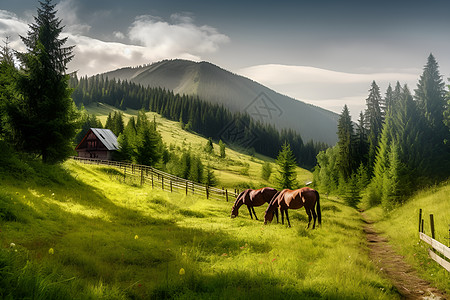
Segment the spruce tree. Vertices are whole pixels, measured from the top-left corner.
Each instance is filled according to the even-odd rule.
[[[450,133],[444,122],[444,113],[446,105],[445,90],[445,85],[439,72],[438,64],[433,55],[431,53],[428,58],[427,63],[424,68],[423,73],[420,77],[414,97],[418,104],[419,108],[426,120],[426,124],[429,129],[428,134],[428,147],[432,150],[430,154],[432,158],[431,163],[434,170],[432,176],[444,178],[449,176],[450,162],[450,145],[444,142],[450,139]],[[422,129],[426,131],[427,127]]]
[[[72,53],[73,47],[63,47],[68,38],[58,38],[63,29],[61,22],[56,16],[55,5],[51,4],[51,0],[45,0],[40,2],[37,15],[34,19],[35,23],[30,25],[27,37],[21,37],[27,49],[26,53],[17,53],[21,66],[17,86],[22,99],[16,106],[10,109],[11,124],[17,134],[16,146],[26,152],[40,156],[45,163],[53,163],[61,161],[67,158],[73,150],[72,140],[76,133],[77,125],[76,121],[78,116],[71,97],[71,91],[68,87],[69,76],[65,74],[67,64],[73,57]]]
[[[277,183],[280,189],[294,189],[297,184],[296,162],[295,157],[289,145],[286,141],[282,146],[282,148],[279,153],[276,162],[278,166],[278,170]]]
[[[353,145],[354,141],[353,130],[353,126],[347,105],[345,105],[338,121],[338,130],[337,134],[338,136],[338,140],[337,144],[339,153],[338,156],[337,163],[339,170],[342,174],[345,179],[349,178],[353,170],[354,159],[353,154]]]
[[[373,81],[370,88],[368,97],[366,100],[367,108],[365,114],[366,128],[367,126],[368,132],[369,153],[368,157],[369,167],[373,166],[374,161],[378,144],[378,139],[382,129],[383,121],[383,117],[382,110],[380,104],[382,100],[379,88],[375,81]]]
[[[221,140],[219,140],[220,156],[221,158],[225,158],[226,156],[225,143]]]

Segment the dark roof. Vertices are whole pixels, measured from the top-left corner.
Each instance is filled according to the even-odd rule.
[[[113,132],[109,129],[91,128],[92,131],[99,139],[105,146],[108,150],[118,150],[119,148],[118,141],[117,143],[117,138]]]

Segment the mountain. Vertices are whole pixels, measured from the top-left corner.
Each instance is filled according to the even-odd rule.
[[[337,142],[337,126],[338,114],[332,112],[313,105],[308,104],[276,92],[258,83],[247,78],[230,72],[208,62],[197,62],[176,59],[178,60],[167,60],[144,66],[124,68],[102,74],[106,77],[126,80],[146,86],[157,87],[162,87],[175,93],[197,95],[200,99],[214,103],[222,104],[233,112],[246,112],[256,120],[275,125],[278,129],[290,128],[300,133],[304,141],[312,140],[333,145]]]

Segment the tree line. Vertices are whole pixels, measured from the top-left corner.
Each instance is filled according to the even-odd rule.
[[[366,102],[367,108],[360,114],[357,124],[353,123],[347,106],[345,105],[338,121],[338,141],[335,146],[319,153],[314,173],[314,183],[328,193],[335,193],[344,197],[350,205],[356,206],[362,199],[367,206],[382,205],[385,209],[390,209],[402,203],[415,191],[422,187],[447,179],[450,173],[450,96],[440,75],[436,59],[430,54],[413,95],[407,86],[397,82],[394,88],[389,85],[383,98],[376,82],[372,82]]]
[[[247,113],[232,113],[222,105],[214,104],[202,100],[195,96],[175,94],[162,88],[156,88],[146,87],[132,82],[109,79],[100,75],[78,78],[74,75],[70,80],[70,86],[74,89],[72,97],[77,106],[88,105],[94,102],[102,102],[123,110],[128,108],[155,112],[170,120],[178,121],[185,130],[192,131],[211,138],[216,141],[220,141],[225,128],[231,128],[245,139],[249,140],[255,137],[251,146],[251,151],[256,152],[275,158],[278,152],[285,141],[289,143],[299,165],[306,168],[312,168],[316,163],[316,157],[319,151],[324,149],[328,146],[323,143],[318,143],[311,141],[304,143],[300,135],[291,129],[278,130],[270,124],[263,124],[254,120]]]

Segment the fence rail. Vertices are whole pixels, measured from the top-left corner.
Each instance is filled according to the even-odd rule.
[[[431,237],[424,233],[424,220],[422,217],[422,209],[419,210],[419,238],[426,243],[431,246],[431,249],[428,249],[429,256],[436,262],[444,268],[450,273],[450,248],[441,243],[435,239],[435,235],[434,218],[433,214],[430,214],[430,221]],[[450,228],[449,230],[449,240],[450,238]]]
[[[141,186],[146,185],[167,191],[174,192],[184,193],[187,195],[198,195],[217,200],[225,200],[228,202],[230,198],[234,199],[237,195],[239,191],[229,191],[226,189],[207,186],[203,184],[193,182],[189,180],[172,175],[149,166],[116,161],[77,157],[73,156],[72,159],[79,162],[87,164],[103,165],[119,169],[125,180],[127,176],[138,182]]]

